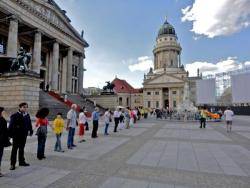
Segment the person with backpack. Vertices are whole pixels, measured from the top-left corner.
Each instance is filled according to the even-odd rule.
[[[47,130],[49,125],[49,121],[48,121],[47,117],[49,114],[49,109],[47,108],[42,108],[37,112],[36,117],[36,122],[35,126],[37,127],[37,131],[36,133],[38,141],[37,152],[37,157],[40,161],[41,160],[46,158],[45,153],[45,147],[47,136]]]

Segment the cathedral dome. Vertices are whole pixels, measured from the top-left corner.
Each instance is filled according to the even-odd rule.
[[[176,35],[174,27],[166,20],[162,26],[161,27],[158,33],[158,37],[162,36],[163,35]]]

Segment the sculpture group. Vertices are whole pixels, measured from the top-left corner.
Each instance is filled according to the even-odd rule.
[[[112,94],[115,92],[113,90],[115,86],[112,82],[111,84],[110,81],[106,81],[107,85],[103,87],[103,91],[102,94]]]
[[[10,72],[15,72],[19,71],[24,73],[28,71],[29,69],[29,65],[31,60],[32,54],[27,52],[21,47],[18,52],[17,57],[18,58],[5,58],[1,59],[0,63],[0,67],[1,73]]]

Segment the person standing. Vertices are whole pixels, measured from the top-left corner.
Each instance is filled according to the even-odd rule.
[[[127,109],[126,109],[124,114],[125,116],[125,128],[128,129],[130,128],[130,109],[128,106]]]
[[[29,164],[25,162],[24,154],[24,150],[26,142],[27,136],[31,136],[33,135],[33,131],[30,117],[28,113],[27,114],[28,105],[26,102],[22,102],[24,103],[19,104],[19,111],[11,115],[8,129],[9,135],[13,140],[12,146],[11,157],[11,165],[10,170],[15,170],[17,152],[18,150],[19,166],[29,166]]]
[[[92,138],[97,138],[98,136],[97,135],[99,120],[99,116],[100,116],[99,112],[99,108],[97,107],[96,106],[94,112],[92,112],[93,127],[92,132]]]
[[[231,132],[232,128],[232,122],[234,114],[234,113],[230,108],[229,106],[226,111],[225,109],[225,111],[224,114],[226,122],[227,132],[231,131],[229,132]]]
[[[47,108],[42,108],[37,112],[36,117],[37,118],[35,126],[37,127],[37,131],[36,133],[38,141],[37,152],[37,157],[40,161],[41,160],[46,158],[44,152],[45,154],[45,147],[47,135],[47,128],[49,124],[47,117],[49,113],[49,109]]]
[[[114,118],[115,125],[114,129],[114,132],[117,132],[117,128],[120,120],[120,114],[121,116],[120,110],[122,110],[117,108],[114,112],[114,116],[113,114]]]
[[[206,112],[206,108],[202,108],[204,109],[201,109],[200,114],[200,128],[206,128],[206,120],[207,116]]]
[[[104,122],[105,124],[104,135],[109,135],[108,130],[109,125],[111,118],[111,114],[109,109],[107,108],[104,115]]]
[[[79,143],[87,141],[84,139],[83,138],[85,131],[85,127],[87,120],[87,118],[85,114],[86,110],[84,113],[84,109],[80,109],[79,120],[78,119],[79,125],[79,139],[80,137]]]
[[[62,150],[61,143],[61,137],[63,132],[64,126],[64,121],[62,117],[62,113],[58,113],[56,118],[55,119],[53,123],[53,130],[56,136],[56,141],[54,149],[54,151],[60,152],[64,152],[64,150]]]
[[[9,143],[8,133],[7,126],[7,122],[3,116],[4,108],[2,107],[0,107],[0,177],[4,176],[3,175],[1,172],[1,163],[4,150],[4,147],[7,147],[11,145],[10,141]]]
[[[77,125],[77,117],[76,110],[77,106],[76,104],[72,104],[71,107],[71,111],[70,109],[68,113],[67,114],[67,122],[68,138],[67,145],[68,149],[74,149],[72,148],[77,146],[74,143],[74,141],[75,129]]]

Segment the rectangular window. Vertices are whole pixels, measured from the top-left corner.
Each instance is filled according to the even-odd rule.
[[[2,35],[0,35],[0,54],[6,54],[7,44],[7,37],[6,37]]]
[[[147,92],[147,95],[151,95],[151,92]]]
[[[158,90],[156,93],[155,91],[155,95],[159,95],[159,94]]]
[[[177,92],[176,91],[172,91],[172,94],[176,94]]]
[[[151,102],[149,100],[148,102],[148,108],[152,107],[151,106]]]
[[[176,106],[176,101],[173,101],[173,106],[176,107],[177,105]]]
[[[159,101],[156,101],[156,108],[159,108]]]
[[[78,75],[78,68],[79,67],[75,66],[75,75],[73,76],[77,77]]]
[[[72,76],[74,76],[74,70],[75,66],[73,64],[72,66]]]

